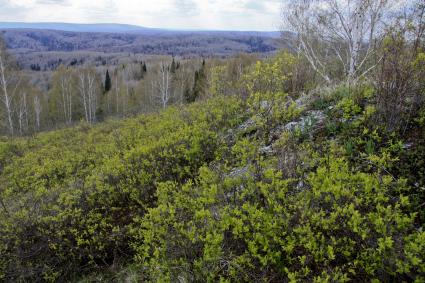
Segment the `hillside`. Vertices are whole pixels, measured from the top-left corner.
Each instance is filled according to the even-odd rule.
[[[210,91],[216,96],[187,106],[171,107],[158,113],[121,121],[111,121],[93,126],[83,123],[77,127],[41,134],[31,138],[5,139],[0,143],[0,252],[0,277],[6,281],[157,282],[199,282],[203,280],[237,282],[285,282],[289,278],[299,281],[366,281],[370,278],[388,282],[423,280],[424,271],[425,240],[423,211],[425,178],[425,133],[423,107],[409,121],[401,116],[398,124],[390,124],[379,92],[369,83],[316,88],[308,93],[290,92],[297,61],[291,54],[283,53],[278,57],[250,67],[241,82],[250,96],[223,95],[227,79],[220,80]]]
[[[133,25],[108,23],[88,24],[62,23],[58,23],[46,22],[42,23],[8,22],[0,22],[0,30],[21,29],[44,30],[50,30],[74,32],[107,33],[124,33],[147,34],[180,34],[191,33],[232,35],[248,35],[279,38],[281,32],[275,31],[266,32],[254,31],[226,31],[204,30],[198,30],[194,29],[190,30],[170,29],[151,28]]]
[[[139,34],[135,33],[91,32],[81,32],[50,30],[26,29],[4,29],[2,32],[8,47],[21,54],[32,52],[65,51],[69,52],[74,51],[94,51],[111,53],[124,52],[147,54],[185,56],[193,55],[212,56],[228,56],[243,52],[253,53],[269,53],[275,51],[283,46],[280,39],[276,38],[275,34],[271,33],[233,32],[180,32],[176,31],[170,32],[165,31],[156,33],[143,33]]]
[[[35,69],[34,66],[39,66],[41,70],[54,71],[61,63],[69,65],[79,61],[83,66],[85,62],[92,62],[99,59],[100,63],[108,58],[107,63],[117,62],[123,57],[128,57],[131,61],[130,54],[134,57],[147,57],[151,55],[160,56],[165,55],[186,58],[210,57],[217,58],[224,58],[243,53],[259,54],[261,56],[269,56],[281,48],[289,46],[285,39],[276,38],[275,34],[242,32],[182,32],[148,33],[137,34],[131,33],[106,33],[70,32],[50,30],[23,29],[8,29],[1,32],[8,47],[15,56],[20,67],[27,70]]]
[[[80,32],[37,29],[8,29],[2,32],[6,42],[0,39],[0,282],[111,282],[194,283],[201,282],[240,283],[425,282],[425,2],[421,1],[317,0],[313,1],[286,1],[282,12],[283,22],[291,31],[278,39],[268,34],[227,32],[133,33]],[[208,17],[205,21],[219,20],[222,27],[231,16],[230,22],[267,20],[269,13],[276,10],[276,1],[203,1],[180,1],[151,3],[162,14],[170,15],[170,22],[178,23],[183,13]],[[34,11],[45,11],[45,7],[58,7],[58,1],[34,1]],[[91,8],[60,1],[63,12],[72,6],[77,11],[90,12]],[[20,11],[28,18],[33,15],[21,5],[9,4],[8,11]],[[107,9],[96,10],[106,15],[115,0],[106,3]],[[142,7],[134,2],[129,8]]]

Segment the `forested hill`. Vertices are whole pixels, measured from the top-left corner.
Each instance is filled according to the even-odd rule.
[[[242,35],[252,35],[277,38],[282,34],[278,31],[227,31],[187,29],[175,29],[153,28],[145,27],[134,25],[109,23],[87,24],[63,23],[43,22],[45,23],[5,22],[0,22],[0,30],[21,29],[46,30],[66,31],[71,32],[114,33],[152,34],[181,34],[188,33],[221,34],[233,35],[237,34]]]
[[[348,281],[365,282],[372,278],[384,282],[423,282],[425,271],[424,193],[425,179],[425,105],[419,98],[425,86],[423,79],[425,54],[414,54],[415,67],[407,81],[415,92],[398,100],[391,100],[392,92],[381,92],[367,81],[356,84],[340,83],[333,87],[318,87],[306,94],[299,90],[312,83],[312,74],[302,61],[287,52],[276,57],[246,68],[243,76],[236,80],[226,66],[217,67],[221,74],[213,80],[208,97],[189,105],[170,107],[157,113],[121,121],[111,121],[93,126],[83,123],[76,127],[37,135],[31,138],[3,139],[0,144],[0,278],[8,282],[25,281],[38,282],[205,282],[287,282],[288,278],[295,282],[344,282]],[[404,108],[416,109],[394,117],[393,112]]]
[[[133,33],[79,32],[51,30],[27,29],[3,29],[2,34],[8,47],[16,52],[64,51],[95,51],[111,53],[125,52],[146,54],[169,55],[181,56],[190,55],[215,56],[228,56],[243,52],[252,53],[269,53],[285,46],[280,38],[276,38],[276,34],[272,33],[240,32],[188,32],[168,31]]]

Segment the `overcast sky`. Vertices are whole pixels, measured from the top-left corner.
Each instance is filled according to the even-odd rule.
[[[162,28],[207,29],[234,30],[261,30],[270,31],[279,29],[280,22],[281,0],[0,0],[0,21],[41,22],[97,23],[120,23]]]

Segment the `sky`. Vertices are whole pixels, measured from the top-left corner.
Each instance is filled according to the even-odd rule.
[[[235,30],[275,31],[280,29],[281,0],[0,0],[0,22],[55,22],[78,23],[110,23],[133,24],[147,27],[181,29]]]

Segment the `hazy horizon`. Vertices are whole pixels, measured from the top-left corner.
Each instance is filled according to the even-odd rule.
[[[91,22],[93,23],[85,22],[70,22],[48,21],[4,21],[0,20],[0,24],[21,25],[55,25],[74,26],[72,25],[79,26],[119,26],[132,28],[149,29],[155,29],[175,31],[201,31],[236,32],[281,32],[278,28],[268,30],[250,29],[225,29],[203,28],[195,28],[197,27],[190,28],[168,27],[164,27],[150,26],[135,24],[124,23],[110,22]]]
[[[265,0],[261,1],[253,0],[158,0],[154,2],[145,0],[102,0],[89,2],[81,0],[0,0],[0,22],[43,23],[86,24],[110,24],[133,25],[144,27],[177,30],[206,30],[229,31],[279,31],[280,23],[281,0]],[[56,13],[51,13],[52,9]]]

